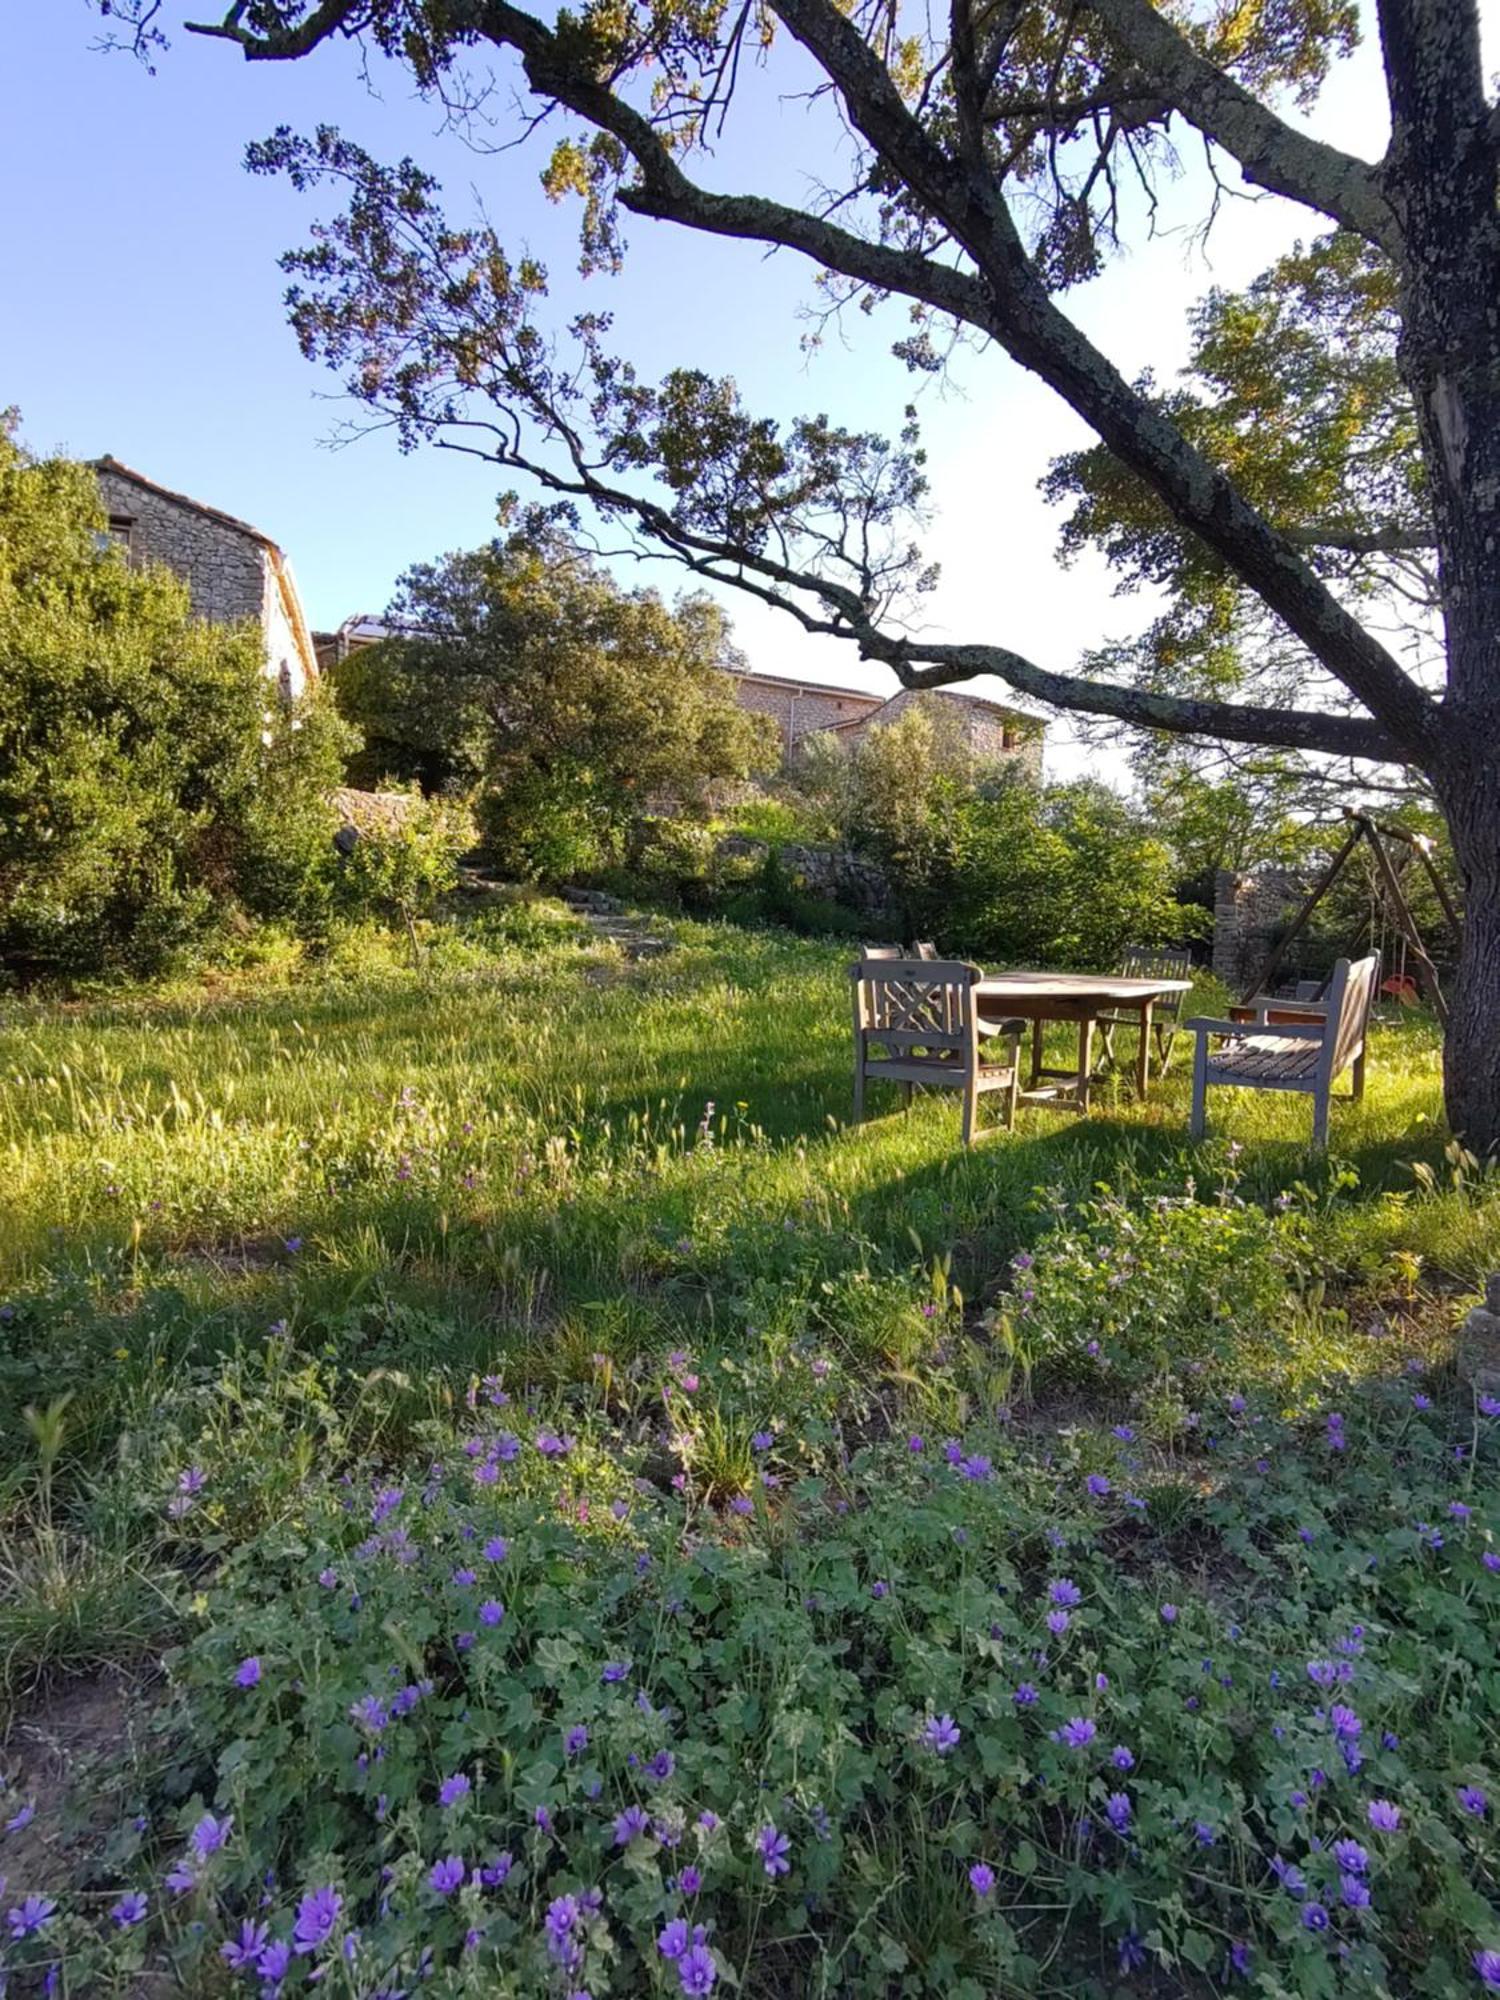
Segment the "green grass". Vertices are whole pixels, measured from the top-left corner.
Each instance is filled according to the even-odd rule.
[[[1122,1078],[1106,1081],[1087,1120],[1024,1109],[1015,1131],[965,1152],[957,1143],[957,1101],[939,1092],[850,1127],[845,950],[778,934],[684,925],[669,957],[627,967],[608,949],[564,944],[492,955],[447,937],[424,973],[412,974],[378,943],[336,965],[69,1005],[9,1001],[0,1038],[0,1169],[6,1192],[0,1286],[44,1302],[48,1338],[9,1360],[13,1405],[71,1390],[70,1457],[101,1458],[179,1369],[214,1362],[276,1319],[293,1322],[301,1345],[408,1371],[416,1401],[511,1354],[543,1382],[575,1375],[599,1346],[624,1354],[696,1336],[729,1299],[802,1300],[847,1271],[906,1274],[944,1258],[965,1297],[983,1301],[1003,1282],[1009,1258],[1047,1224],[1038,1189],[1079,1198],[1097,1184],[1215,1178],[1226,1148],[1185,1145],[1188,1044],[1142,1106]],[[1306,1102],[1262,1094],[1215,1097],[1215,1126],[1240,1144],[1241,1192],[1255,1200],[1304,1180],[1320,1199],[1319,1243],[1338,1272],[1372,1285],[1474,1287],[1500,1252],[1500,1203],[1452,1185],[1439,1128],[1439,1051],[1429,1024],[1409,1017],[1376,1030],[1366,1100],[1335,1107],[1333,1166],[1306,1152]]]
[[[577,1430],[576,1477],[596,1512],[681,1464],[708,1515],[758,1487],[756,1433],[801,1438],[796,1468],[822,1482],[895,1432],[961,1433],[1016,1405],[1016,1492],[1035,1490],[1026,1533],[1047,1519],[1051,1458],[1118,1478],[1117,1421],[1137,1425],[1158,1561],[1195,1573],[1219,1487],[1198,1456],[1189,1399],[1232,1383],[1296,1423],[1417,1358],[1442,1370],[1461,1301],[1500,1260],[1500,1186],[1444,1143],[1437,1036],[1421,1015],[1377,1026],[1364,1102],[1335,1104],[1331,1157],[1309,1153],[1304,1099],[1216,1094],[1210,1145],[1186,1143],[1188,1040],[1143,1105],[1122,1075],[1102,1084],[1089,1119],[1025,1109],[1015,1131],[962,1150],[955,1099],[937,1092],[851,1128],[846,946],[684,922],[668,955],[638,964],[555,925],[522,949],[497,934],[434,929],[422,970],[404,965],[404,944],[366,936],[319,966],[285,955],[206,981],[77,1001],[6,998],[0,1019],[0,1693],[23,1713],[64,1676],[152,1658],[171,1637],[217,1660],[214,1620],[277,1607],[261,1576],[314,1542],[343,1478],[412,1480],[451,1444],[480,1378],[502,1376],[526,1422]],[[1137,1312],[1119,1317],[1090,1274],[1150,1232],[1132,1217],[1192,1188],[1202,1209],[1261,1214],[1290,1191],[1295,1235],[1234,1238],[1244,1267],[1213,1269],[1215,1230],[1187,1249],[1169,1226],[1158,1267],[1126,1283]],[[965,1896],[934,1910],[896,1860],[890,1897],[914,1939],[957,1922]],[[1018,1306],[1017,1252],[1051,1258],[1040,1325]],[[188,1465],[211,1468],[211,1502],[176,1520],[165,1503]],[[791,1562],[799,1528],[758,1496],[755,1519],[775,1560]],[[176,1753],[173,1784],[211,1788],[208,1741]],[[686,1402],[664,1357],[677,1350],[704,1357],[703,1390]],[[1104,1376],[1085,1358],[1093,1314],[1122,1365]],[[825,1390],[806,1376],[815,1353],[833,1369]],[[1222,995],[1203,992],[1187,1011],[1221,1012]]]

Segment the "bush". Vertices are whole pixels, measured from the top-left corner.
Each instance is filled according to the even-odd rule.
[[[403,796],[402,808],[380,815],[367,814],[355,828],[356,838],[349,853],[335,861],[335,906],[343,913],[357,917],[372,915],[405,925],[411,933],[417,919],[431,914],[439,899],[456,887],[459,861],[474,847],[476,831],[472,813],[464,802],[439,798],[424,799],[414,787]]]
[[[1071,1378],[1135,1386],[1153,1379],[1254,1360],[1266,1341],[1279,1339],[1288,1301],[1313,1278],[1306,1213],[1298,1202],[1284,1202],[1273,1211],[1239,1199],[1225,1186],[1216,1202],[1201,1202],[1194,1189],[1141,1201],[1110,1190],[1059,1211],[1056,1223],[1016,1259],[1002,1315],[1033,1366]]]
[[[211,625],[192,618],[187,588],[167,571],[134,568],[106,537],[96,482],[86,467],[62,461],[34,461],[0,430],[0,958],[23,974],[80,977],[153,972],[197,949],[238,911],[302,917],[315,894],[321,848],[333,826],[325,795],[336,784],[347,734],[316,693],[290,709],[281,707],[264,674],[260,634],[253,628]]]

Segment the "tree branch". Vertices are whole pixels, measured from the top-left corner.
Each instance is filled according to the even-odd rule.
[[[1198,52],[1186,35],[1148,0],[1083,0],[1116,36],[1186,120],[1237,160],[1248,181],[1319,211],[1397,257],[1401,247],[1400,227],[1383,191],[1378,169],[1298,131]]]
[[[1054,304],[1031,264],[1003,198],[993,184],[949,158],[909,112],[889,74],[833,0],[772,0],[777,14],[838,86],[851,120],[873,148],[946,225],[977,266],[991,304],[981,325],[1017,360],[1050,384],[1092,427],[1112,452],[1157,492],[1174,515],[1219,554],[1415,759],[1430,753],[1438,733],[1437,706],[1216,466],[1137,390]]]
[[[1283,539],[1295,547],[1328,549],[1357,555],[1406,553],[1431,549],[1436,546],[1436,537],[1431,529],[1408,529],[1393,524],[1364,530],[1348,529],[1332,524],[1313,524],[1285,526],[1278,530]]]
[[[186,32],[209,38],[229,41],[240,47],[247,60],[294,60],[311,52],[318,44],[340,30],[353,35],[363,23],[367,0],[323,0],[301,24],[290,29],[258,31],[240,26],[243,5],[232,6],[221,23],[184,23]]]
[[[503,441],[493,448],[449,442],[447,446],[532,475],[552,493],[588,500],[617,517],[633,518],[653,540],[671,550],[686,568],[708,580],[730,585],[792,615],[808,632],[855,643],[862,657],[889,665],[906,688],[932,689],[992,674],[1020,693],[1062,710],[1111,718],[1130,726],[1260,746],[1395,763],[1407,761],[1401,748],[1379,724],[1367,718],[1181,697],[1049,671],[1010,649],[990,644],[954,644],[916,639],[880,628],[856,592],[825,577],[687,527],[650,499],[600,479],[573,444],[574,475],[570,477]],[[819,600],[831,615],[819,616],[791,595],[798,591]]]

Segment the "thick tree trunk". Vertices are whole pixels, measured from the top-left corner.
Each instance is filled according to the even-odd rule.
[[[1464,887],[1465,913],[1463,944],[1450,998],[1450,1020],[1444,1052],[1444,1094],[1449,1126],[1481,1158],[1500,1150],[1500,770],[1478,745],[1473,756],[1457,755],[1439,786]]]
[[[1448,675],[1437,746],[1421,759],[1445,810],[1464,887],[1466,922],[1445,1055],[1445,1101],[1451,1128],[1478,1154],[1500,1151],[1500,213],[1497,209],[1497,148],[1485,91],[1476,0],[1377,0],[1393,129],[1382,181],[1402,228],[1402,325],[1397,358],[1415,406],[1435,527]]]

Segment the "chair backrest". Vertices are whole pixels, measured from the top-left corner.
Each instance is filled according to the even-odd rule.
[[[1191,980],[1192,975],[1191,952],[1185,947],[1173,948],[1130,946],[1123,951],[1117,970],[1123,977]],[[1186,994],[1177,993],[1164,996],[1154,1004],[1157,1019],[1179,1016]]]
[[[970,989],[983,976],[976,966],[957,961],[875,958],[867,957],[848,969],[855,988],[855,1027],[867,1037],[897,1051],[969,1048],[974,1039],[975,1018]]]
[[[896,945],[874,944],[863,941],[861,948],[864,960],[900,960],[903,955],[901,947]]]
[[[1378,953],[1354,962],[1342,958],[1335,964],[1327,986],[1325,1036],[1322,1055],[1322,1070],[1325,1081],[1336,1079],[1362,1049],[1379,976],[1380,960]]]
[[[931,963],[937,961],[939,955],[935,943],[929,940],[915,940],[913,948],[915,959]]]

